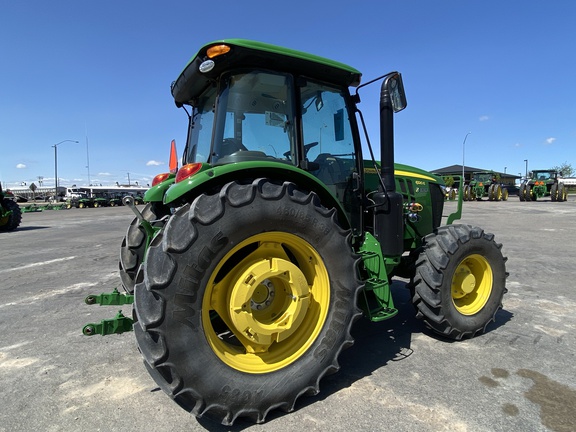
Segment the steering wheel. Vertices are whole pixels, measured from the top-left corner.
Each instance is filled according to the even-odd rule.
[[[229,155],[238,151],[246,151],[248,150],[242,143],[239,139],[233,138],[225,138],[222,143],[220,152],[221,156]]]
[[[320,143],[316,142],[312,142],[308,144],[305,144],[304,147],[304,156],[306,157],[310,149],[318,145]],[[291,152],[289,151],[286,152],[282,155],[288,159],[286,160],[291,160]]]

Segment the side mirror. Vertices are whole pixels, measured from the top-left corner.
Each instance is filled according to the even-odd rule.
[[[384,85],[390,96],[392,107],[394,112],[398,112],[406,108],[407,102],[403,84],[401,74],[397,72],[387,75]]]

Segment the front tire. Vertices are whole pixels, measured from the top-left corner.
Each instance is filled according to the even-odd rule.
[[[487,234],[480,228],[467,225],[450,225],[441,227],[425,238],[416,263],[416,272],[411,284],[413,295],[413,303],[417,310],[417,317],[423,320],[427,326],[444,337],[457,340],[472,337],[484,332],[488,324],[495,319],[495,314],[502,306],[502,298],[506,291],[505,284],[506,278],[505,259],[501,252],[501,244],[495,243],[493,234]]]
[[[360,286],[357,276],[357,257],[351,249],[350,231],[340,228],[335,211],[324,208],[315,194],[301,191],[293,183],[275,184],[266,179],[256,179],[251,184],[229,183],[213,195],[203,194],[177,211],[160,234],[153,240],[135,291],[136,337],[147,368],[160,387],[185,409],[228,425],[241,416],[246,416],[259,423],[264,421],[268,412],[277,408],[292,412],[297,398],[304,394],[317,394],[321,377],[339,370],[337,356],[354,342],[350,334],[351,323],[361,314],[355,303]]]
[[[135,280],[138,270],[143,261],[149,241],[146,231],[141,225],[139,220],[135,217],[129,226],[126,234],[121,243],[119,259],[119,272],[123,287],[127,293],[134,293]],[[160,218],[168,212],[163,212],[148,202],[141,212],[145,220],[151,223],[153,227],[160,227],[164,225],[164,221]]]

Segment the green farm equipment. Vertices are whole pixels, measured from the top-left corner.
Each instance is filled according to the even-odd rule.
[[[84,196],[79,198],[77,197],[70,199],[67,203],[68,208],[74,207],[77,208],[85,208],[94,207],[94,199],[89,197]]]
[[[13,194],[9,191],[4,191],[0,183],[0,231],[11,231],[16,229],[21,224],[22,213],[20,207],[15,200]]]
[[[108,207],[109,203],[110,205],[110,200],[107,198],[97,196],[93,198],[93,205],[95,208],[98,207]]]
[[[118,194],[112,194],[108,201],[108,205],[112,207],[118,206],[122,206],[122,197],[117,195]]]
[[[133,328],[146,367],[159,386],[185,410],[230,425],[240,416],[261,423],[272,409],[293,410],[298,396],[318,393],[321,378],[339,369],[338,355],[352,344],[351,325],[362,316],[374,323],[394,317],[398,311],[392,299],[391,279],[395,276],[406,278],[418,319],[444,338],[458,340],[481,334],[501,307],[507,274],[500,244],[481,228],[451,223],[461,215],[462,196],[450,214],[444,215],[444,183],[441,178],[423,170],[394,163],[393,115],[407,106],[400,73],[392,72],[359,86],[361,73],[350,66],[317,56],[264,43],[235,39],[205,44],[190,61],[171,87],[175,102],[188,116],[188,136],[180,170],[159,175],[145,195],[146,206],[140,211],[129,196],[123,200],[137,214],[120,247],[120,274],[127,293],[90,297],[90,304],[126,304],[134,301]],[[382,80],[380,92],[380,161],[376,161],[359,108],[359,88]],[[124,315],[87,327],[85,334],[106,334],[126,331]],[[362,139],[370,153],[370,160],[363,160]]]
[[[558,181],[562,176],[562,174],[554,170],[534,170],[529,173],[529,178],[523,181],[519,190],[519,197],[520,201],[535,201],[540,198],[550,196],[551,201],[557,202],[567,201],[567,191],[564,184]]]
[[[467,201],[478,200],[482,200],[483,197],[487,197],[489,201],[506,201],[508,198],[508,190],[499,183],[497,175],[491,171],[484,171],[482,172],[474,172],[472,178],[468,184],[464,186],[463,196],[463,200]]]

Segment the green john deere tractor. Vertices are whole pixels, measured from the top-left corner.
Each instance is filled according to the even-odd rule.
[[[463,199],[465,201],[480,200],[484,197],[487,197],[489,201],[496,201],[507,200],[509,195],[508,190],[498,182],[498,176],[493,171],[484,171],[480,172],[474,172],[470,181],[467,185],[464,186]]]
[[[11,231],[16,229],[21,224],[22,213],[20,207],[15,200],[14,196],[11,192],[3,190],[0,183],[0,231]]]
[[[529,173],[529,178],[523,181],[519,190],[519,197],[520,201],[535,201],[540,198],[550,196],[551,201],[557,202],[567,201],[567,191],[564,184],[558,181],[562,176],[562,174],[554,170],[534,170]]]
[[[391,277],[407,277],[417,317],[444,338],[458,340],[482,333],[501,307],[507,273],[500,243],[479,227],[451,224],[462,212],[462,196],[443,224],[444,195],[442,178],[425,171],[394,162],[393,113],[405,109],[406,101],[400,73],[392,72],[360,86],[361,73],[350,66],[303,52],[252,41],[233,39],[205,44],[190,61],[170,88],[176,104],[188,116],[188,137],[179,171],[158,175],[145,196],[146,205],[140,212],[130,196],[123,200],[137,214],[121,244],[120,273],[127,294],[115,292],[89,297],[87,303],[116,305],[134,302],[133,319],[122,315],[83,327],[86,335],[124,332],[133,328],[146,367],[159,386],[184,409],[229,425],[242,415],[261,423],[272,409],[293,410],[298,396],[318,393],[320,378],[339,370],[338,355],[353,344],[350,327],[360,317],[376,322],[394,317],[398,312],[392,299]],[[380,79],[380,162],[375,159],[359,108],[359,89]],[[365,161],[362,152],[362,134],[371,157]]]

